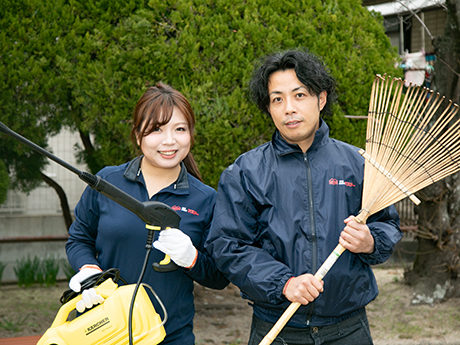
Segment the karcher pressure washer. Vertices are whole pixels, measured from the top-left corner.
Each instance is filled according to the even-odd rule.
[[[141,202],[100,177],[79,170],[58,158],[34,143],[16,133],[0,122],[0,131],[14,138],[76,174],[91,187],[139,216],[146,224],[147,231],[146,254],[143,266],[137,284],[126,285],[120,287],[110,278],[99,284],[94,285],[96,292],[106,299],[103,303],[72,319],[69,317],[75,308],[78,301],[82,299],[81,294],[68,300],[59,310],[55,319],[51,326],[36,345],[90,345],[94,344],[119,345],[130,344],[149,345],[157,344],[163,340],[166,334],[163,326],[167,319],[167,313],[161,301],[151,287],[142,283],[150,252],[153,248],[154,231],[160,231],[169,228],[179,228],[180,216],[167,205],[156,201]],[[153,263],[153,270],[160,272],[167,272],[175,270],[179,267],[167,256],[159,263]],[[153,306],[144,286],[148,286],[163,309],[164,317],[162,321]]]
[[[94,289],[99,294],[105,298],[104,302],[68,322],[69,315],[75,310],[76,304],[81,298],[81,294],[63,305],[59,310],[51,326],[40,339],[37,345],[94,345],[98,344],[115,345],[121,345],[128,344],[128,318],[130,301],[133,295],[135,284],[119,286],[110,278]],[[135,344],[144,345],[159,344],[166,335],[161,318],[156,312],[142,284],[137,293],[133,314],[133,335]]]

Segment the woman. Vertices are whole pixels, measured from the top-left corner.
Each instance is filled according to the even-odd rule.
[[[140,201],[157,201],[168,205],[180,214],[180,228],[161,231],[150,256],[151,263],[147,266],[143,281],[153,287],[167,310],[168,320],[165,325],[166,335],[163,344],[194,344],[193,325],[194,310],[193,295],[193,280],[210,288],[223,289],[228,283],[203,248],[211,222],[216,196],[215,190],[203,183],[198,169],[190,151],[192,145],[195,120],[190,104],[182,94],[168,85],[159,83],[154,87],[150,87],[140,99],[135,108],[131,136],[134,145],[139,147],[142,154],[133,160],[119,166],[106,167],[97,174],[101,177]],[[137,283],[145,256],[145,247],[147,231],[144,222],[134,214],[98,192],[88,187],[84,192],[75,210],[76,219],[69,231],[69,238],[66,248],[69,262],[77,272],[68,285],[76,292],[80,291],[80,282],[90,276],[110,268],[119,268],[121,277],[129,284]],[[167,253],[180,268],[172,272],[160,273],[152,270],[152,263],[161,261]],[[83,291],[84,303],[88,307],[101,302],[101,296],[95,296],[95,290]],[[161,307],[152,299],[157,312],[161,314]]]

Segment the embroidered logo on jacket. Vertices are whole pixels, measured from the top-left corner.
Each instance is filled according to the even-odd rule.
[[[185,207],[177,206],[175,205],[171,207],[174,211],[179,211],[191,214],[198,216],[200,214],[195,211],[196,210],[188,209]]]
[[[334,178],[332,178],[329,180],[329,184],[332,185],[343,185],[349,187],[355,187],[355,185],[353,183],[344,181],[345,180],[338,180]]]

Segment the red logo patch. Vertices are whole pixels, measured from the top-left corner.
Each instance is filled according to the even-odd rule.
[[[348,182],[343,180],[338,180],[334,178],[330,178],[332,179],[329,179],[329,184],[332,185],[343,185],[349,187],[355,187],[355,186],[352,182]]]
[[[171,207],[174,211],[179,211],[184,212],[198,216],[199,214],[199,213],[192,209],[188,209],[185,207],[183,207],[175,205]]]

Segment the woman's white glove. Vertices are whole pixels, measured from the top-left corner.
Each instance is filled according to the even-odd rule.
[[[95,265],[85,265],[80,268],[80,271],[76,274],[70,279],[69,286],[73,291],[77,292],[81,292],[81,282],[90,277],[103,271],[97,266]],[[82,300],[77,302],[76,307],[77,311],[81,313],[84,312],[85,308],[91,308],[95,305],[102,303],[105,299],[100,295],[96,291],[93,287],[89,289],[85,289],[82,293]]]
[[[170,256],[171,259],[178,265],[182,267],[189,268],[193,267],[196,261],[198,255],[198,251],[194,246],[189,236],[185,234],[179,229],[172,228],[161,231],[158,239],[152,244],[155,248]]]
[[[85,265],[80,268],[79,272],[74,275],[70,280],[69,282],[69,286],[72,290],[76,292],[80,292],[81,290],[81,282],[82,282],[86,279],[94,275],[102,272],[102,271],[98,266],[94,265]]]
[[[104,302],[104,298],[101,295],[97,294],[96,290],[93,288],[89,288],[91,289],[87,289],[83,290],[82,295],[82,300],[78,301],[76,304],[76,308],[78,312],[83,313],[87,307],[89,309],[91,308],[95,305],[97,305]]]

